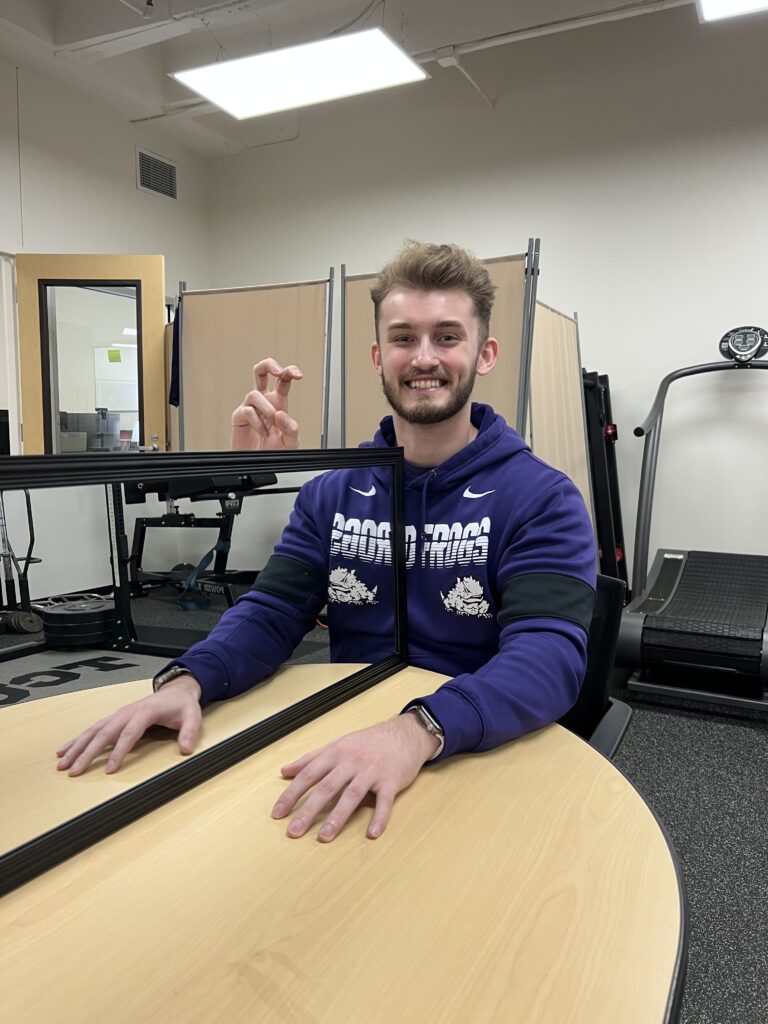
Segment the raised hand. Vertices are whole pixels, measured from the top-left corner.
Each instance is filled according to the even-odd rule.
[[[106,767],[107,774],[117,771],[126,756],[150,726],[159,725],[178,731],[178,747],[182,754],[192,754],[198,738],[202,719],[200,703],[200,686],[192,676],[182,675],[165,684],[154,694],[125,706],[106,718],[99,721],[56,750],[58,771],[68,771],[70,776],[82,775],[97,757],[106,751],[111,750]]]
[[[299,424],[287,414],[288,396],[292,381],[303,379],[303,372],[294,364],[283,368],[273,357],[260,360],[253,368],[254,389],[245,395],[242,403],[233,411],[231,446],[233,450],[240,451],[297,449],[299,444]],[[274,390],[267,390],[270,375],[276,379]]]

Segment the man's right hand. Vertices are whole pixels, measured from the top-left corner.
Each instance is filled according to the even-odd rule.
[[[292,381],[303,379],[303,372],[293,364],[283,368],[275,359],[265,358],[253,366],[254,389],[245,395],[242,404],[235,409],[232,415],[232,427],[231,444],[232,450],[239,451],[297,449],[299,443],[299,426],[287,413],[287,401]],[[276,379],[275,390],[267,391],[269,375]]]
[[[118,770],[125,758],[149,727],[157,725],[178,731],[178,746],[181,754],[191,754],[197,742],[202,720],[200,701],[201,691],[199,684],[191,675],[181,675],[168,682],[152,695],[122,708],[98,722],[55,751],[58,758],[57,770],[67,771],[71,777],[81,775],[99,755],[112,748],[106,767],[107,774]]]

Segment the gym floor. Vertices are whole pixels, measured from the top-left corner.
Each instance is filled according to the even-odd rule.
[[[688,898],[689,954],[681,1024],[764,1024],[768,1019],[768,831],[765,808],[768,785],[768,719],[714,706],[673,705],[627,692],[621,674],[614,673],[612,694],[633,706],[633,718],[613,762],[639,790],[666,827],[681,864]],[[153,676],[168,659],[114,651],[69,649],[42,651],[0,664],[0,707],[67,691]],[[217,620],[221,609],[211,608],[180,615],[174,595],[157,593],[133,603],[137,626],[144,622],[205,632]],[[319,627],[309,633],[295,653],[294,663],[328,661],[327,632]],[[0,635],[0,650],[36,639],[12,634]]]

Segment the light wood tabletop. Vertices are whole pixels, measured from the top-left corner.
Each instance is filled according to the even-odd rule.
[[[286,822],[271,820],[270,809],[284,787],[279,766],[337,736],[397,713],[410,698],[432,691],[442,678],[412,667],[397,674],[0,899],[0,1019],[17,1024],[199,1022],[302,1024],[374,1022],[484,1024],[656,1024],[665,1021],[679,963],[683,922],[676,864],[659,825],[640,796],[612,764],[579,739],[555,724],[489,753],[453,757],[426,769],[396,803],[390,826],[376,842],[364,838],[371,806],[362,807],[333,844],[316,842],[316,829],[298,841],[285,837]],[[28,744],[47,744],[38,799],[70,810],[69,794],[105,778],[100,769],[74,780],[56,772],[52,750],[70,727],[73,706],[81,724],[104,713],[147,684],[124,684],[14,706],[0,712],[0,738],[11,724],[23,739],[4,766],[2,824],[7,840],[15,834],[5,819],[25,812],[12,786],[14,758],[23,756],[25,719],[47,722]],[[178,760],[174,742],[152,742],[139,749],[127,774],[159,769]],[[271,690],[262,687],[227,705],[226,715],[252,725]],[[302,666],[281,671],[274,681],[299,692],[318,671],[328,683],[330,666]]]

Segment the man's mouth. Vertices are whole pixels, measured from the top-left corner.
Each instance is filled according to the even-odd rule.
[[[448,382],[435,378],[426,379],[420,378],[418,379],[412,379],[405,382],[408,388],[416,390],[425,390],[436,389],[443,386]]]

